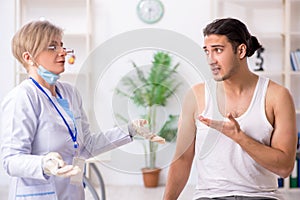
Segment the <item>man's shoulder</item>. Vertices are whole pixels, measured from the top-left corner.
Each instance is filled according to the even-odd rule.
[[[285,94],[289,94],[289,90],[284,86],[279,84],[274,81],[270,80],[269,82],[268,91],[269,94],[280,95],[280,94],[284,95]]]
[[[272,105],[275,107],[279,106],[280,107],[281,107],[286,104],[289,104],[293,102],[293,99],[291,94],[289,90],[285,87],[275,82],[270,80],[267,90],[266,97],[267,103],[268,105]]]
[[[191,91],[193,91],[195,93],[204,92],[205,87],[205,83],[203,82],[195,84],[191,87]]]

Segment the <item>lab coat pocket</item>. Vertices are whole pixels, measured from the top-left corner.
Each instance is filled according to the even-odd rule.
[[[41,200],[39,199],[48,200],[57,200],[57,197],[55,189],[53,185],[51,184],[41,184],[43,185],[27,186],[22,186],[17,188],[16,195],[16,200]]]

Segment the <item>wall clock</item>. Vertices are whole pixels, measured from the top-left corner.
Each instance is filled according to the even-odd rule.
[[[140,19],[144,22],[148,24],[153,24],[157,22],[163,17],[164,11],[164,7],[161,1],[159,0],[140,0],[140,1],[137,6],[137,14]]]

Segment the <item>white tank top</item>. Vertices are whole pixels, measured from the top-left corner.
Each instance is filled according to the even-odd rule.
[[[195,162],[198,174],[198,179],[194,196],[194,200],[201,197],[215,197],[236,195],[249,196],[257,196],[272,197],[278,199],[284,199],[278,191],[278,176],[261,166],[250,157],[236,142],[213,129],[209,128],[196,119],[197,132],[196,136],[195,157]],[[266,117],[265,110],[265,98],[269,79],[259,77],[251,102],[246,112],[236,119],[240,125],[241,129],[248,135],[261,143],[270,146],[270,144],[273,128]],[[223,118],[216,108],[215,93],[216,84],[215,81],[209,81],[205,83],[205,109],[202,114],[206,117],[217,119],[228,120]]]

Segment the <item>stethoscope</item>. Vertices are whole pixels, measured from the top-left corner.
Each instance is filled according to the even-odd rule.
[[[77,129],[74,121],[75,133],[73,133],[73,132],[66,120],[60,111],[50,97],[37,81],[34,78],[30,77],[30,78],[37,87],[45,94],[56,110],[57,112],[60,116],[64,122],[68,130],[74,144],[74,148],[76,149],[80,146],[79,145],[77,141]],[[62,99],[62,97],[57,88],[56,86],[55,88],[56,92],[60,99]]]

